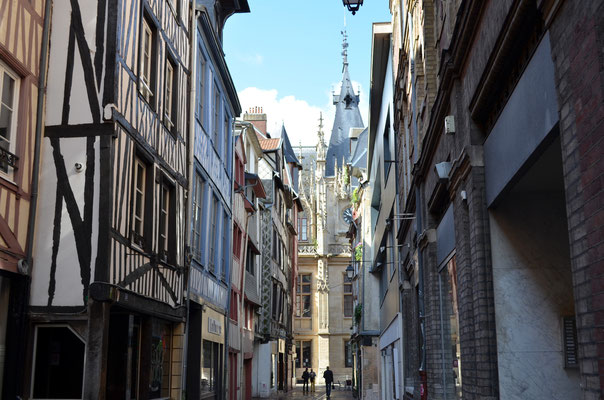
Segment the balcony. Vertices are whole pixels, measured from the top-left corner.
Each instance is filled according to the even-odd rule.
[[[18,169],[17,164],[19,159],[16,155],[12,153],[7,150],[0,147],[0,167],[4,172],[8,172],[8,167],[10,167],[14,169]]]

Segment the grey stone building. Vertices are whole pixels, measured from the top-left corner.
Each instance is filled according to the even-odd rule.
[[[600,1],[454,1],[391,1],[394,84],[397,182],[400,212],[414,214],[414,219],[395,220],[404,340],[403,357],[399,358],[401,398],[428,399],[548,399],[552,398],[601,399],[604,385],[603,321],[602,206],[602,124],[604,120],[603,52],[602,48],[604,4]]]

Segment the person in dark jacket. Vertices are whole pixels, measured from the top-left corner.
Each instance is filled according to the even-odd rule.
[[[325,371],[324,372],[323,377],[325,381],[326,387],[326,391],[327,399],[331,398],[330,397],[331,389],[333,381],[333,374],[331,370],[329,370],[329,366],[327,366]]]
[[[309,381],[310,375],[308,371],[308,368],[306,368],[302,375],[303,383],[303,392],[308,392],[309,388]]]

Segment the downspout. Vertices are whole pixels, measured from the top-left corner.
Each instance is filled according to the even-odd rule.
[[[191,248],[190,250],[191,215],[193,191],[194,173],[194,157],[195,135],[195,99],[197,55],[197,22],[200,12],[193,7],[193,17],[190,27],[191,36],[190,55],[191,64],[190,68],[189,93],[189,125],[187,145],[187,167],[189,180],[187,186],[187,205],[185,211],[185,244],[184,248],[189,250],[185,252],[185,263],[188,273],[191,267],[190,258]],[[183,363],[181,381],[181,387],[186,393],[188,349],[189,333],[190,310],[189,281],[187,280],[184,300],[186,305],[186,318],[184,330],[183,357],[182,356]],[[187,277],[190,279],[190,272]]]
[[[41,146],[42,136],[42,123],[44,111],[44,107],[47,65],[49,42],[50,18],[52,0],[46,0],[45,6],[42,45],[40,60],[40,71],[38,83],[38,92],[36,116],[36,121],[32,177],[31,186],[31,192],[27,233],[27,251],[26,255],[27,269],[27,275],[31,276],[30,268],[33,262],[33,242],[35,231],[35,225],[38,194]]]

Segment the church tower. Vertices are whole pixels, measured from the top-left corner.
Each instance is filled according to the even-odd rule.
[[[348,48],[347,35],[345,30],[343,33],[342,55],[343,59],[341,88],[339,95],[333,94],[333,103],[336,107],[336,111],[328,149],[327,153],[326,162],[325,176],[335,176],[336,163],[339,168],[344,166],[349,161],[350,155],[349,133],[351,128],[363,128],[364,126],[358,106],[360,99],[359,94],[354,92],[348,69],[348,61],[347,56]]]
[[[342,31],[343,37],[342,52],[343,60],[341,89],[338,95],[334,94],[335,118],[328,146],[325,140],[323,117],[319,119],[318,139],[315,146],[300,147],[300,159],[304,168],[302,181],[312,183],[301,188],[303,203],[309,205],[301,215],[300,230],[299,265],[296,289],[296,313],[294,321],[294,337],[297,354],[296,363],[296,376],[300,376],[305,368],[313,368],[320,377],[328,365],[332,371],[336,381],[346,382],[352,378],[352,355],[349,343],[353,312],[352,282],[347,279],[345,272],[352,256],[349,240],[345,237],[349,227],[351,184],[348,167],[351,157],[351,139],[357,139],[358,131],[363,131],[363,122],[358,108],[359,96],[354,90],[349,76],[347,53],[348,44],[346,33]],[[305,226],[313,226],[311,235],[307,235]]]

